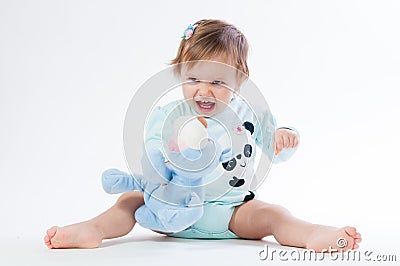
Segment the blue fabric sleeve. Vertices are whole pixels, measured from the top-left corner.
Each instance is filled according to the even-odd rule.
[[[156,107],[152,112],[148,120],[146,125],[145,138],[145,146],[148,148],[159,148],[161,151],[162,145],[162,132],[164,121],[166,120],[167,114],[161,107]]]
[[[255,141],[257,146],[261,148],[263,153],[267,155],[270,160],[273,160],[274,154],[274,147],[273,138],[276,126],[275,118],[273,117],[271,113],[267,112],[264,112],[260,120],[260,125],[256,125],[256,129]]]
[[[256,143],[262,150],[275,164],[278,163],[284,162],[290,159],[296,151],[299,145],[294,148],[284,148],[278,155],[274,156],[275,148],[273,139],[275,131],[280,128],[276,128],[276,121],[274,117],[271,113],[265,112],[261,118],[259,129],[256,136]],[[291,127],[280,127],[285,128],[295,131],[298,136],[300,136],[298,132],[295,128]]]

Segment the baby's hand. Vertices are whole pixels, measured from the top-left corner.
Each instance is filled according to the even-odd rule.
[[[288,129],[282,128],[275,131],[274,139],[275,143],[275,155],[279,154],[282,150],[284,148],[295,148],[298,144],[298,136],[295,131]]]

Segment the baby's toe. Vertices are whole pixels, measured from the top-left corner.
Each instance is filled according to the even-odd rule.
[[[59,227],[58,226],[54,226],[52,227],[46,231],[47,236],[51,239],[52,238],[53,238],[57,231]]]
[[[51,249],[55,247],[52,244],[52,240],[53,238],[56,234],[59,227],[55,226],[52,227],[46,231],[46,234],[44,238],[44,242],[47,247]]]
[[[354,237],[357,233],[357,232],[356,228],[349,226],[345,227],[344,228],[345,232],[350,236]]]

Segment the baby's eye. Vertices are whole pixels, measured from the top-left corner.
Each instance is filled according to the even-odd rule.
[[[201,80],[196,79],[198,78],[193,77],[189,77],[188,80],[188,81],[193,82],[198,82]]]
[[[222,81],[218,80],[214,80],[212,83],[212,84],[217,85],[221,85],[226,84]]]

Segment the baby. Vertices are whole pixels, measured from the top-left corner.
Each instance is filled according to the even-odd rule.
[[[294,217],[283,207],[257,200],[252,185],[254,173],[252,168],[256,145],[275,162],[287,160],[297,148],[299,137],[296,130],[289,128],[276,128],[275,122],[271,115],[265,112],[258,120],[247,102],[240,97],[239,90],[249,75],[247,64],[248,43],[243,34],[232,25],[218,20],[200,20],[186,30],[175,58],[172,62],[182,82],[184,100],[179,100],[157,109],[151,115],[146,134],[145,142],[151,147],[158,147],[163,141],[160,132],[163,122],[171,112],[176,112],[176,116],[199,115],[206,117],[209,129],[222,144],[227,131],[231,133],[232,158],[221,163],[216,175],[207,175],[204,190],[204,202],[202,216],[191,225],[178,232],[159,232],[173,237],[192,238],[227,238],[260,239],[272,235],[282,245],[312,249],[320,252],[328,248],[341,250],[356,249],[361,241],[361,236],[354,227],[349,226],[338,228],[306,222]],[[136,223],[135,213],[144,203],[144,194],[140,191],[125,192],[112,207],[93,219],[63,227],[53,227],[47,230],[44,241],[49,248],[95,248],[101,246],[102,240],[124,236],[130,232]]]

